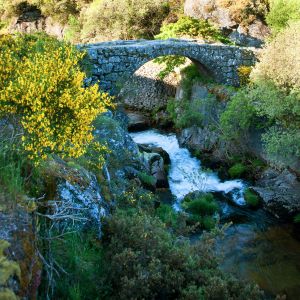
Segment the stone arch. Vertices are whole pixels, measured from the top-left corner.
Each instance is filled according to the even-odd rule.
[[[160,56],[175,55],[185,56],[196,62],[201,69],[208,73],[218,82],[229,85],[238,86],[239,82],[237,71],[238,66],[243,65],[251,65],[255,63],[255,53],[250,49],[225,45],[213,44],[201,44],[195,41],[187,40],[160,40],[150,41],[146,40],[128,41],[115,41],[89,45],[85,47],[89,54],[93,65],[92,78],[92,82],[100,81],[100,86],[105,90],[111,91],[113,94],[116,90],[117,81],[130,77],[140,67],[146,63]]]

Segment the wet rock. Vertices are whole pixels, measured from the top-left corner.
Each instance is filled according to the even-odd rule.
[[[164,161],[160,156],[158,160],[157,158],[151,165],[150,170],[151,175],[156,178],[156,187],[159,188],[168,188],[169,186],[167,175],[164,168]]]
[[[135,112],[128,112],[127,114],[129,119],[128,126],[128,130],[132,132],[136,131],[140,131],[148,129],[150,126],[150,118],[146,116],[141,113]]]
[[[156,153],[160,155],[163,159],[165,164],[169,165],[171,162],[169,154],[163,148],[154,146],[147,144],[139,144],[138,146],[140,150],[140,151],[150,153]]]
[[[101,116],[98,120],[95,125],[96,131],[95,129],[94,135],[96,140],[103,144],[107,144],[108,148],[110,149],[110,153],[107,154],[107,166],[112,176],[120,177],[116,174],[124,173],[124,168],[129,167],[137,168],[139,171],[142,166],[139,156],[139,151],[138,147],[127,132],[126,127],[124,128],[119,122],[112,118],[105,116]]]
[[[290,217],[294,215],[298,212],[300,212],[300,183],[295,175],[286,169],[280,172],[270,168],[262,173],[261,177],[255,184],[252,188],[261,198],[263,202],[264,207],[273,214],[279,217],[286,218]]]
[[[144,164],[145,164],[149,173],[152,176],[156,179],[156,188],[168,188],[169,186],[167,174],[166,170],[171,161],[168,153],[160,147],[151,146],[151,145],[140,144],[139,146]]]

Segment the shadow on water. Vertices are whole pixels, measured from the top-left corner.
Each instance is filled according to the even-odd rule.
[[[300,242],[293,235],[293,225],[287,224],[281,224],[269,215],[264,210],[252,211],[246,211],[242,214],[236,214],[227,219],[233,221],[233,225],[226,230],[223,238],[218,239],[216,248],[218,253],[223,256],[221,267],[224,271],[229,272],[235,275],[239,278],[256,282],[268,295],[286,295],[287,299],[296,300],[300,300]]]

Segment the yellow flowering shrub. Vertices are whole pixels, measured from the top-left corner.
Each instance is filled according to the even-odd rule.
[[[73,46],[42,35],[15,36],[0,36],[0,115],[14,114],[18,116],[24,132],[22,139],[24,148],[28,153],[31,159],[45,159],[49,154],[54,153],[64,157],[78,157],[84,154],[88,146],[93,142],[92,123],[97,116],[105,111],[107,107],[111,105],[111,97],[106,93],[100,92],[97,84],[86,88],[84,86],[85,73],[80,69],[80,62],[86,54],[79,51]],[[101,144],[95,143],[94,147],[102,149]]]
[[[238,69],[237,69],[240,82],[241,87],[242,86],[247,85],[250,81],[250,76],[252,69],[252,67],[250,66],[243,66],[245,65],[238,67]]]

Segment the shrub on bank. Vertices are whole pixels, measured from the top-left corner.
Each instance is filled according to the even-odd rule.
[[[259,19],[265,20],[264,19],[268,11],[268,4],[269,0],[215,0],[217,4],[223,7],[228,9],[231,17],[235,21],[243,25],[247,25],[251,24],[254,20]]]
[[[251,286],[245,286],[229,277],[221,274],[217,267],[217,262],[211,251],[212,244],[214,239],[210,237],[192,245],[187,241],[177,239],[165,229],[165,225],[158,219],[142,213],[131,213],[117,212],[109,221],[107,226],[108,248],[105,261],[110,262],[111,266],[108,276],[109,282],[112,289],[112,298],[133,299],[185,299],[185,295],[196,289],[202,299],[229,299],[237,297],[244,299],[260,299],[260,292]]]
[[[97,84],[84,89],[85,73],[81,70],[80,63],[85,54],[70,45],[42,35],[26,35],[16,37],[0,36],[0,116],[16,116],[24,132],[22,139],[24,148],[31,159],[44,159],[50,154],[55,153],[62,157],[78,157],[84,154],[88,146],[93,140],[92,129],[92,122],[99,114],[105,111],[107,106],[111,105],[111,99],[108,94],[99,92]],[[94,146],[101,152],[105,148],[96,142]]]

